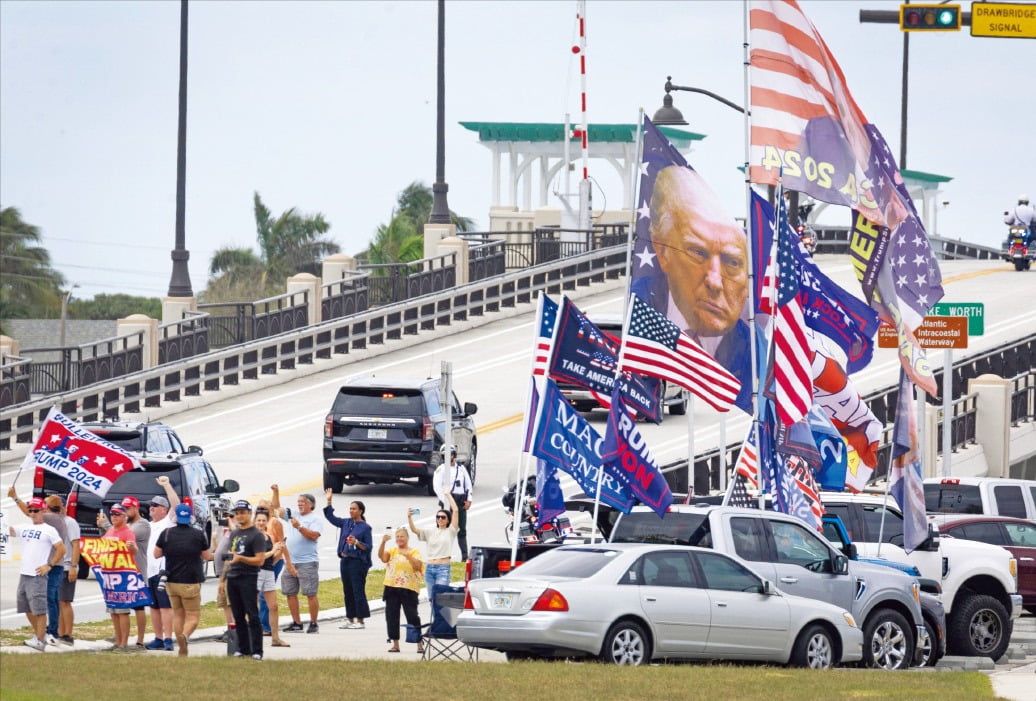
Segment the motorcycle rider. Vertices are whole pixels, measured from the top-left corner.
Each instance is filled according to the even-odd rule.
[[[1027,195],[1021,195],[1013,211],[1004,211],[1004,222],[1009,226],[1023,226],[1026,230],[1026,235],[1027,243],[1036,237],[1036,212],[1029,203],[1029,199]]]

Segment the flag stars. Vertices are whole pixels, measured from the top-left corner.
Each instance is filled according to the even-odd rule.
[[[654,267],[654,262],[655,254],[649,251],[648,251],[646,247],[639,252],[635,254],[639,260],[639,266],[643,268],[649,268]]]
[[[914,256],[914,265],[920,265],[925,262],[926,258],[923,254],[919,254]]]
[[[103,466],[107,463],[107,459],[103,456],[98,456],[94,458],[94,460],[98,465]]]
[[[637,209],[638,218],[642,219],[650,219],[650,208],[646,200],[641,203],[643,204]]]

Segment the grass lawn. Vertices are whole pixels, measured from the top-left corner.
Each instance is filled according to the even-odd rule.
[[[242,694],[278,694],[301,698],[321,698],[406,699],[437,697],[452,699],[622,699],[686,699],[784,701],[812,701],[816,699],[931,701],[977,701],[994,698],[988,677],[978,672],[887,672],[875,670],[835,670],[822,672],[763,666],[698,665],[665,665],[637,668],[616,667],[593,663],[522,662],[506,664],[317,660],[268,660],[261,662],[221,657],[109,656],[71,653],[56,655],[1,655],[0,700],[9,701],[83,699],[95,694],[110,698],[138,698],[142,692],[142,679],[150,689],[189,699],[224,699]]]
[[[341,580],[337,578],[321,581],[318,594],[322,610],[344,607],[344,597]],[[87,623],[76,623],[73,634],[75,638],[86,640],[99,640],[109,637],[114,633],[110,618],[102,621]],[[213,601],[202,605],[199,629],[226,626],[222,610]],[[380,600],[383,591],[384,569],[370,570],[367,580],[366,593],[369,601]],[[0,629],[0,645],[18,645],[32,636],[27,624],[17,629]],[[451,581],[462,581],[464,577],[464,564],[454,562],[451,567]],[[77,586],[77,593],[93,592],[97,582],[89,580],[81,580]],[[283,594],[279,594],[280,616],[282,623],[289,618],[286,599]],[[304,598],[301,602],[304,620],[309,620]],[[131,641],[135,639],[136,624],[131,620]]]

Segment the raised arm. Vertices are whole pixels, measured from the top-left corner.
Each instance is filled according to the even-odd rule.
[[[382,539],[378,549],[378,556],[381,561],[386,564],[389,562],[390,558],[388,554],[385,549],[386,543],[390,540],[391,536],[389,533],[385,533]]]
[[[28,507],[18,496],[15,488],[12,484],[8,491],[8,496],[14,501],[17,506],[25,516],[28,516]]]

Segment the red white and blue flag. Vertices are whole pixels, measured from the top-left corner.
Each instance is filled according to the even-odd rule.
[[[626,333],[622,358],[622,369],[662,379],[681,386],[702,399],[718,411],[726,412],[733,406],[741,387],[739,380],[715,360],[688,335],[682,332],[679,327],[634,294],[631,297],[631,313],[629,327]]]
[[[622,483],[626,484],[637,498],[662,517],[674,500],[670,488],[629,412],[624,409],[624,400],[620,390],[617,386],[613,391],[604,440],[600,450],[604,469]]]
[[[913,386],[906,372],[901,369],[896,413],[892,438],[892,467],[889,479],[891,492],[903,514],[904,550],[910,553],[928,538],[928,533],[921,461],[921,451],[918,441],[916,421],[913,402]]]
[[[558,305],[545,294],[541,292],[538,298],[538,313],[537,317],[538,329],[533,366],[533,376],[542,376],[546,374],[549,363],[551,349],[557,317]]]
[[[143,577],[135,562],[135,557],[127,542],[118,539],[102,538],[83,538],[81,552],[100,586],[106,607],[113,609],[130,609],[145,606],[152,603],[147,581]]]
[[[74,485],[78,485],[101,497],[105,496],[115,481],[125,473],[141,467],[136,457],[81,427],[52,407],[43,424],[33,450],[27,454],[22,464],[22,469],[41,467],[69,480]]]

